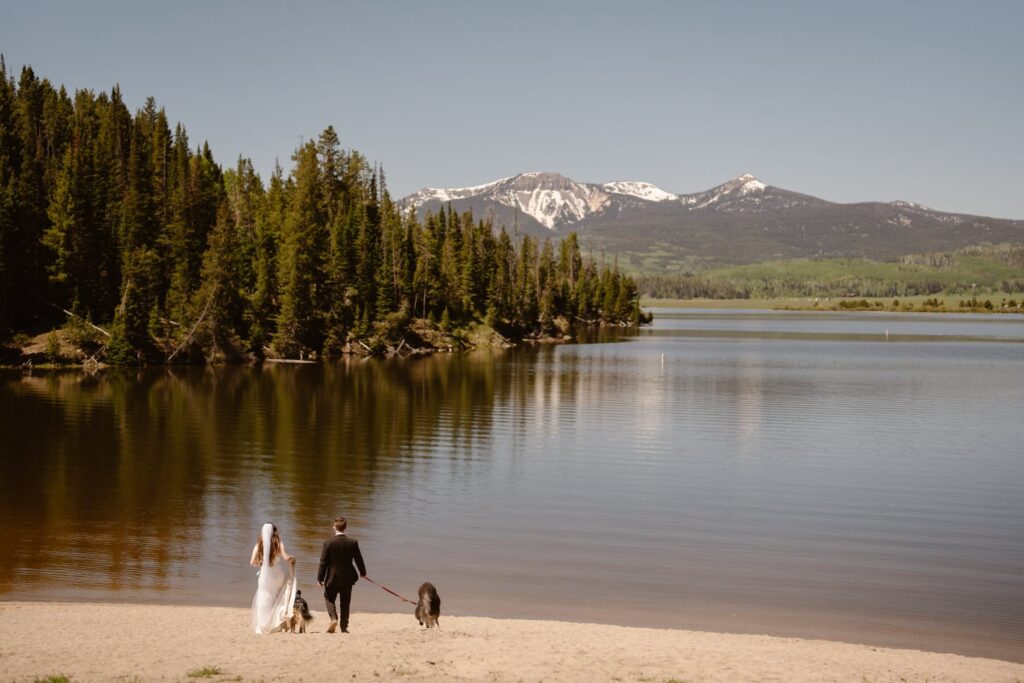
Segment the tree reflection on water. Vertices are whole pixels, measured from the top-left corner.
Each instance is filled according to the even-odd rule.
[[[417,445],[449,440],[453,457],[473,458],[489,449],[473,447],[490,439],[491,406],[508,397],[514,383],[531,383],[533,374],[515,371],[488,354],[438,356],[411,361],[353,361],[327,365],[149,369],[137,372],[108,370],[94,377],[74,372],[3,376],[0,386],[0,425],[4,454],[0,461],[0,516],[16,529],[0,562],[0,593],[33,589],[83,595],[111,591],[183,589],[179,598],[200,597],[189,583],[212,564],[234,562],[252,542],[261,515],[278,511],[292,521],[290,544],[313,548],[339,504],[354,519],[372,516],[376,492],[416,473]],[[242,548],[216,549],[222,543]]]

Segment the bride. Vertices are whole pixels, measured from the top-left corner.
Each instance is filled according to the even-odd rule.
[[[253,600],[251,616],[252,626],[255,633],[268,633],[280,630],[283,621],[291,616],[296,592],[295,559],[286,552],[276,526],[270,523],[263,525],[260,536],[254,548],[250,562],[252,566],[259,567],[257,589]]]

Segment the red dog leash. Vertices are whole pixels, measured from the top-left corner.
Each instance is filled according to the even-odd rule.
[[[377,583],[367,576],[363,576],[364,579],[377,586],[383,590],[397,597],[403,601],[412,604],[418,604],[402,596],[396,592],[382,585]]]

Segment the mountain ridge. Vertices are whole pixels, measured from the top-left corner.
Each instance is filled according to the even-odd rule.
[[[527,172],[475,186],[460,188],[425,188],[400,201],[421,215],[449,204],[458,211],[470,210],[508,228],[538,236],[560,236],[572,231],[588,239],[592,247],[625,257],[628,264],[637,269],[671,270],[684,261],[705,260],[721,263],[749,263],[767,259],[817,257],[858,257],[884,260],[911,253],[959,248],[981,243],[1024,242],[1024,221],[946,212],[908,201],[840,203],[774,186],[746,172],[701,192],[675,194],[643,181],[580,182],[557,173]]]

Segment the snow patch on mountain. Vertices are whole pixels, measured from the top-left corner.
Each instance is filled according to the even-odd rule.
[[[609,201],[609,196],[597,186],[578,182],[554,173],[529,172],[509,179],[497,185],[492,192],[491,198],[500,203],[521,211],[549,229],[564,225],[570,225],[604,209]]]
[[[901,200],[890,202],[891,205],[899,208],[912,209],[923,211],[936,211],[932,208],[919,203],[912,202]]]
[[[459,188],[425,188],[407,197],[402,201],[407,205],[416,208],[427,202],[436,201],[443,203],[476,196],[487,192],[492,188],[509,179],[505,178],[481,185]]]
[[[767,185],[760,181],[752,175],[748,173],[740,176],[735,180],[743,181],[739,188],[741,196],[754,192],[758,192],[766,189]]]
[[[571,192],[539,188],[529,191],[515,191],[508,196],[508,201],[502,203],[517,208],[549,229],[553,229],[557,223],[573,223],[580,220],[602,205],[602,201],[593,202],[589,196],[581,196]]]
[[[402,200],[405,206],[419,208],[426,204],[434,206],[458,200],[471,200],[473,206],[502,205],[520,212],[550,230],[572,227],[601,213],[637,209],[649,203],[677,202],[690,211],[704,210],[737,213],[763,213],[782,209],[816,200],[770,187],[751,174],[745,173],[704,192],[682,195],[669,193],[652,184],[639,181],[613,181],[601,184],[581,183],[556,173],[528,172],[472,187],[438,189],[426,188]]]
[[[601,186],[603,190],[610,193],[627,195],[648,201],[660,202],[664,201],[677,200],[679,196],[667,192],[650,183],[635,181],[612,181]]]
[[[731,204],[737,200],[746,200],[755,203],[759,201],[756,195],[766,190],[768,186],[747,172],[708,191],[689,195],[680,196],[682,203],[696,209],[705,208],[717,204]]]
[[[471,187],[455,188],[426,188],[404,199],[404,205],[416,208],[430,202],[444,203],[465,199],[476,199],[495,202],[522,212],[549,229],[574,224],[606,209],[616,195],[649,202],[678,201],[678,196],[667,192],[649,183],[634,181],[614,181],[602,185],[578,182],[555,173],[527,172],[518,175]]]

